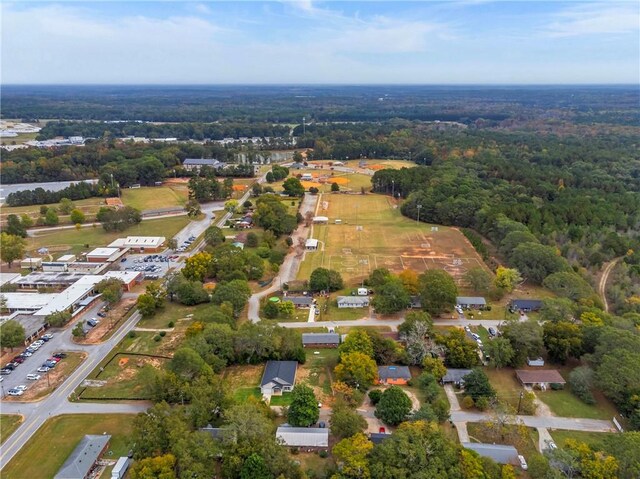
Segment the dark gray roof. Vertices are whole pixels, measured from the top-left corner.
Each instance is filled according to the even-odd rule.
[[[391,434],[387,433],[370,433],[369,436],[370,441],[374,444],[378,444],[391,437]]]
[[[473,371],[470,369],[448,369],[446,374],[442,379],[442,383],[452,382],[456,383],[461,381],[465,376]]]
[[[396,379],[400,378],[407,379],[411,379],[411,374],[409,368],[406,366],[397,366],[394,365],[390,366],[378,366],[378,375],[380,379]]]
[[[510,302],[511,307],[519,309],[539,309],[542,305],[542,300],[519,299],[515,299]]]
[[[313,298],[304,296],[289,296],[281,299],[283,300],[281,301],[290,301],[295,305],[309,306],[314,303],[313,302]]]
[[[336,333],[302,333],[302,344],[334,344],[338,345],[340,341],[340,335]]]
[[[486,305],[486,301],[484,297],[456,297],[456,303],[460,305]]]
[[[261,383],[261,387],[271,382],[278,384],[293,385],[295,381],[296,372],[298,363],[295,361],[267,361]]]
[[[107,445],[111,437],[110,435],[85,435],[73,452],[67,459],[53,479],[84,479]]]
[[[481,456],[493,459],[495,462],[503,464],[518,464],[518,452],[515,447],[508,445],[502,445],[479,443],[462,443],[463,447],[470,449],[476,452]]]
[[[183,165],[198,166],[208,166],[217,167],[225,164],[216,159],[200,159],[188,158],[184,160]]]

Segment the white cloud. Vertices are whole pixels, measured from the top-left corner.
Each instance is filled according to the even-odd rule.
[[[609,2],[574,6],[558,13],[553,16],[553,21],[545,28],[544,32],[551,37],[568,37],[585,35],[608,34],[623,34],[637,32],[640,27],[640,11],[638,2],[619,3]]]

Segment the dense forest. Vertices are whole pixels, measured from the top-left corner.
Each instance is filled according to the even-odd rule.
[[[466,86],[462,87],[412,86],[153,86],[10,86],[3,86],[3,117],[8,118],[175,122],[214,122],[219,121],[300,123],[305,115],[308,121],[382,121],[395,118],[428,121],[455,121],[470,123],[480,119],[491,122],[538,117],[553,119],[568,118],[580,123],[613,123],[621,125],[637,125],[640,121],[637,89],[631,86],[590,87],[586,86],[518,87]]]

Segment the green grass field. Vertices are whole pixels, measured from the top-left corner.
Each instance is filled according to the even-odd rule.
[[[52,203],[54,204],[11,207],[3,205],[0,208],[0,215],[3,221],[10,214],[15,214],[19,216],[23,214],[27,214],[35,220],[40,216],[40,210],[41,206],[50,207],[58,209],[60,203]],[[81,210],[88,217],[93,217],[98,211],[100,207],[105,205],[105,201],[104,198],[89,198],[87,199],[73,201],[75,207]],[[66,217],[57,210],[61,224]]]
[[[22,422],[22,416],[17,415],[1,414],[0,417],[0,444],[4,443],[19,426]]]
[[[605,437],[611,433],[590,432],[584,431],[550,430],[550,433],[555,443],[560,447],[562,447],[567,439],[571,439],[591,445],[596,445],[602,441]]]
[[[170,302],[167,301],[164,307],[151,317],[142,319],[138,322],[137,326],[141,328],[158,329],[162,329],[169,328],[169,323],[173,321],[174,327],[177,326],[182,322],[187,322],[194,313],[205,310],[213,305],[206,303],[195,306],[186,306]]]
[[[61,254],[69,252],[75,254],[88,251],[94,248],[107,245],[117,238],[130,235],[159,236],[172,237],[190,222],[186,215],[166,218],[147,220],[122,232],[106,232],[99,223],[94,227],[88,227],[78,230],[74,229],[55,230],[27,238],[27,251],[33,252],[43,247],[49,248],[52,253]]]
[[[310,168],[297,170],[290,170],[290,177],[310,173],[314,179],[312,180],[300,180],[307,191],[311,187],[316,187],[321,193],[329,193],[331,190],[331,184],[334,182],[338,183],[341,191],[360,191],[363,186],[367,190],[371,189],[371,176],[359,173],[348,173],[336,171],[331,171],[328,166],[323,169]],[[269,185],[276,191],[282,190],[283,180]]]
[[[291,404],[292,400],[292,393],[285,393],[280,396],[272,396],[270,400],[270,405],[273,406],[288,406]]]
[[[496,369],[489,367],[483,369],[489,378],[491,384],[496,391],[499,400],[506,402],[516,409],[517,407],[520,393],[525,390],[517,380],[514,370],[510,368]]]
[[[130,441],[133,426],[132,421],[134,415],[110,414],[91,415],[85,414],[59,416],[48,420],[24,446],[14,458],[2,469],[0,476],[4,479],[47,478],[53,477],[85,434],[101,434],[105,433],[112,435],[106,457],[115,458],[127,454],[131,446]]]
[[[556,391],[535,392],[539,399],[549,406],[552,412],[558,416],[594,419],[610,419],[618,414],[615,407],[608,401],[604,397],[596,395],[597,402],[594,406],[586,404],[579,399],[567,389]]]
[[[504,439],[492,437],[488,432],[484,424],[478,423],[467,423],[468,431],[472,442],[491,443],[510,445],[516,446],[518,452],[528,459],[537,453],[537,447],[539,436],[536,428],[525,428],[526,432],[522,437],[519,437],[515,440]],[[510,429],[517,426],[506,426]]]
[[[457,229],[441,226],[419,223],[402,216],[399,210],[389,197],[371,194],[367,195],[322,195],[318,214],[329,217],[329,225],[314,225],[311,236],[321,241],[320,251],[307,253],[298,274],[298,279],[307,279],[314,269],[321,266],[339,271],[348,284],[354,285],[376,268],[385,267],[396,273],[406,269],[412,269],[419,273],[427,269],[444,269],[459,280],[469,268],[479,266],[486,267],[472,246]],[[340,219],[342,224],[335,224],[335,219]]]
[[[186,190],[174,188],[169,186],[162,186],[158,187],[144,187],[133,189],[126,188],[121,190],[121,197],[122,201],[125,205],[133,207],[142,211],[147,210],[166,208],[177,206],[183,206],[188,199]]]

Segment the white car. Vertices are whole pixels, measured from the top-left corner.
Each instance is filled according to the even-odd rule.
[[[518,459],[520,463],[521,468],[526,471],[528,468],[528,466],[524,457],[525,456],[519,455],[518,454]]]
[[[8,395],[13,396],[20,396],[24,394],[24,391],[16,389],[12,389],[8,391]]]
[[[40,375],[33,373],[29,374],[26,377],[27,380],[38,380],[42,377]]]
[[[50,368],[46,366],[42,366],[36,370],[38,371],[36,372],[40,372],[44,373],[48,372]]]
[[[26,391],[27,390],[27,386],[25,385],[19,385],[14,388],[14,389],[22,391]]]

